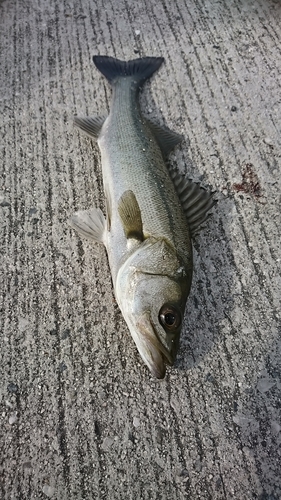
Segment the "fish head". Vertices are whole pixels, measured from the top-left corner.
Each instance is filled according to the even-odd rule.
[[[177,354],[185,307],[191,283],[191,271],[187,271],[171,248],[164,242],[150,241],[150,244],[146,243],[124,263],[118,274],[116,293],[117,299],[125,320],[141,356],[153,375],[159,378],[164,378],[166,370],[166,365],[173,365]]]

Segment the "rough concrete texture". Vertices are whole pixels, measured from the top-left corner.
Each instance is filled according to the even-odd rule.
[[[60,500],[101,499],[240,499],[276,500],[281,498],[281,472],[280,201],[280,41],[281,3],[273,0],[229,0],[225,1],[183,0],[141,0],[137,2],[105,0],[5,0],[0,2],[1,72],[1,209],[1,346],[0,391],[1,418],[0,439],[1,461],[0,498],[4,500],[56,499]],[[171,162],[188,175],[216,188],[219,202],[213,215],[194,242],[195,272],[177,364],[161,382],[153,379],[140,359],[113,296],[105,249],[94,248],[79,238],[66,222],[74,210],[104,205],[98,147],[73,129],[72,114],[102,114],[108,107],[111,90],[90,59],[95,54],[105,54],[127,59],[145,55],[165,56],[166,63],[142,92],[143,112],[157,123],[164,123],[187,138],[171,156]]]

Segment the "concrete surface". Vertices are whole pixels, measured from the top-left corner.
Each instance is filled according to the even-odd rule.
[[[281,498],[281,466],[280,205],[280,41],[281,3],[273,0],[169,1],[87,0],[5,0],[0,2],[1,84],[1,275],[0,451],[1,455],[0,498],[4,500],[56,499],[61,500],[100,499],[240,499],[276,500]],[[67,219],[77,208],[88,208],[94,203],[104,208],[98,148],[72,128],[72,114],[101,114],[107,109],[111,91],[90,60],[93,54],[106,54],[128,59],[143,55],[163,55],[167,62],[143,92],[142,105],[146,115],[185,135],[186,140],[171,157],[171,162],[192,177],[217,188],[219,202],[212,218],[195,240],[195,278],[186,311],[185,324],[178,361],[162,382],[153,379],[138,355],[114,299],[105,251],[82,241],[67,225]]]

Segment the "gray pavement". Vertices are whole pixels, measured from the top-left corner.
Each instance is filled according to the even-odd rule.
[[[280,74],[281,4],[278,0],[170,1],[87,0],[5,0],[0,2],[1,173],[0,182],[1,277],[0,336],[1,354],[0,377],[0,498],[4,500],[31,500],[35,499],[82,500],[248,499],[273,500],[281,499],[281,450],[280,219]],[[140,359],[114,298],[105,251],[79,239],[66,222],[74,210],[104,205],[98,147],[73,129],[72,114],[101,114],[109,108],[110,88],[91,62],[93,54],[105,54],[127,59],[145,55],[165,56],[166,63],[144,90],[141,101],[146,116],[184,135],[185,140],[171,156],[170,162],[188,175],[217,189],[218,206],[194,242],[195,274],[177,363],[162,382],[153,379]]]

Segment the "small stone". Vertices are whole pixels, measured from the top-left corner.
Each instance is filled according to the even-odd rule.
[[[50,498],[54,495],[55,491],[55,488],[54,487],[47,484],[45,484],[42,489],[43,493],[48,497]]]
[[[29,325],[29,321],[25,318],[20,316],[18,319],[18,327],[21,332],[23,332],[27,329]]]
[[[135,427],[139,427],[140,425],[140,419],[136,417],[134,417],[133,420],[133,426]]]
[[[202,462],[199,460],[197,460],[194,465],[194,468],[196,472],[200,472],[202,469]]]
[[[275,386],[276,382],[275,380],[270,378],[271,377],[267,377],[263,378],[260,378],[257,384],[257,389],[258,389],[260,393],[264,393],[268,391],[273,387]]]
[[[276,421],[272,421],[271,424],[271,429],[273,434],[275,435],[279,434],[280,430],[281,432],[281,427],[279,423]]]
[[[103,441],[101,447],[104,451],[108,451],[112,445],[114,441],[114,439],[110,437],[106,437]]]
[[[9,424],[12,425],[17,421],[17,416],[15,412],[14,414],[12,414],[9,418]]]
[[[135,30],[135,33],[138,37],[140,34],[140,30]]]

